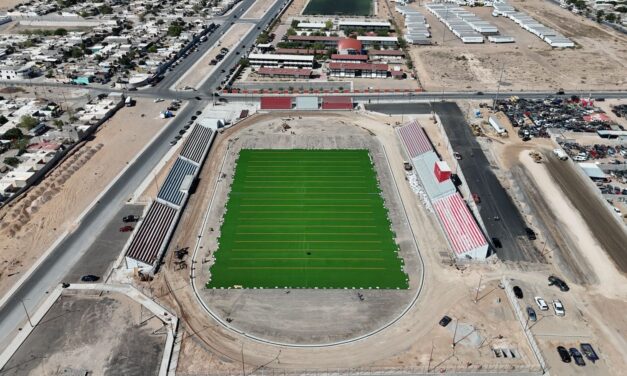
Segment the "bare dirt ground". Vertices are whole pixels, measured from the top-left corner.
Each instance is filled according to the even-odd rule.
[[[188,86],[191,87],[198,88],[213,71],[220,63],[213,65],[209,65],[210,61],[214,59],[220,53],[220,49],[224,47],[230,49],[254,26],[251,24],[236,23],[230,27],[221,39],[217,42],[215,46],[207,51],[182,78],[175,85],[177,90],[180,90]]]
[[[249,10],[244,13],[240,18],[249,19],[258,19],[262,17],[267,11],[277,0],[257,0]]]
[[[156,117],[164,104],[156,104],[147,99],[138,99],[136,106],[123,108],[112,118],[100,127],[93,140],[87,142],[49,174],[43,181],[33,188],[20,199],[0,210],[0,293],[4,294],[21,275],[51,246],[58,237],[75,226],[77,218],[93,201],[97,196],[164,125],[166,121]]]
[[[287,23],[290,17],[292,17],[300,15],[304,9],[309,0],[293,0],[291,5],[288,8],[283,14],[280,19],[281,23]]]
[[[178,270],[168,254],[163,270],[151,284],[142,286],[151,289],[178,311],[183,321],[184,334],[178,372],[221,374],[229,372],[241,372],[244,358],[244,369],[250,372],[261,367],[280,370],[368,368],[381,369],[415,368],[420,370],[503,369],[526,369],[535,365],[511,311],[495,281],[503,274],[495,265],[486,265],[480,268],[484,274],[482,278],[479,271],[459,270],[450,266],[442,232],[433,215],[426,209],[405,180],[406,175],[401,166],[404,159],[393,126],[401,117],[366,115],[361,116],[350,113],[326,113],[321,118],[320,114],[290,112],[255,116],[218,135],[201,175],[197,194],[192,195],[172,244],[193,247],[199,227],[212,196],[229,141],[245,135],[264,137],[273,135],[281,117],[293,117],[290,123],[299,132],[299,123],[324,122],[326,126],[340,129],[354,123],[373,133],[381,143],[392,167],[392,177],[397,186],[425,264],[424,288],[416,304],[398,321],[386,330],[358,342],[324,348],[299,349],[265,344],[246,338],[224,328],[209,318],[199,306],[189,287],[188,269]],[[495,358],[492,347],[513,348],[519,356],[513,359]],[[457,319],[445,329],[438,326],[437,322],[446,313]],[[455,325],[459,326],[454,352],[452,346]],[[210,237],[204,237],[200,251],[205,252]],[[299,331],[290,321],[283,330]],[[204,269],[203,259],[191,266]],[[275,127],[257,125],[269,122],[275,122]],[[434,338],[433,349],[431,343],[423,338]],[[204,281],[199,276],[197,282],[202,285]],[[475,291],[481,279],[478,296]],[[472,303],[476,295],[479,303]]]
[[[19,4],[27,2],[26,0],[0,0],[0,10],[7,10],[14,7]]]
[[[627,83],[627,37],[607,28],[583,19],[553,4],[533,0],[511,4],[528,13],[548,26],[553,27],[577,43],[577,47],[572,49],[554,49],[534,35],[524,30],[509,19],[491,16],[491,8],[474,7],[469,9],[478,16],[496,25],[502,35],[514,36],[516,42],[512,44],[464,44],[425,8],[412,4],[424,14],[431,27],[433,46],[411,46],[411,54],[421,83],[426,90],[496,90],[499,77],[503,71],[501,91],[516,90],[555,90],[562,88],[569,90],[622,89]]]
[[[154,375],[158,373],[165,342],[165,334],[152,334],[163,326],[158,318],[150,318],[151,313],[124,295],[118,294],[106,294],[101,297],[97,292],[61,296],[3,369],[2,375],[28,375],[73,374],[106,375]]]

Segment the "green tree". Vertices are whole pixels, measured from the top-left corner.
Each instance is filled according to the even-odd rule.
[[[327,20],[325,23],[325,29],[327,30],[331,30],[333,27],[333,22],[331,20]]]
[[[407,43],[405,39],[403,38],[398,38],[398,43],[401,49],[406,49],[407,47]]]
[[[179,37],[182,32],[182,27],[177,24],[171,24],[168,28],[167,35],[173,37]]]
[[[388,31],[384,29],[379,29],[381,30],[377,30],[376,34],[381,37],[385,37],[389,35]]]
[[[605,17],[605,18],[607,21],[612,23],[616,22],[617,18],[616,14],[612,13],[608,13]]]
[[[23,115],[20,119],[18,126],[26,129],[29,130],[33,128],[39,124],[39,120],[33,117],[28,115]]]
[[[242,58],[241,60],[240,58],[239,65],[243,68],[245,68],[249,66],[250,64],[249,60],[246,58]]]
[[[297,34],[295,30],[296,29],[290,28],[287,30],[287,34],[288,36],[292,36]]]
[[[3,162],[7,165],[11,166],[12,167],[17,167],[15,166],[19,165],[20,161],[18,158],[14,157],[7,157],[6,159],[5,157]]]
[[[53,122],[54,125],[60,130],[61,130],[64,124],[64,122],[63,121],[59,119],[55,119]]]
[[[596,14],[596,20],[597,22],[601,22],[603,19],[605,15],[605,12],[602,10],[598,10]]]
[[[269,36],[267,32],[262,32],[257,38],[257,44],[265,44],[269,42]]]
[[[46,72],[45,77],[48,78],[52,78],[54,75],[54,73],[52,69],[48,69]]]
[[[66,29],[62,28],[58,28],[54,31],[54,35],[59,36],[64,36],[68,34],[68,31]]]
[[[99,13],[104,15],[109,14],[110,14],[114,11],[113,10],[110,5],[105,4],[101,6],[98,9]]]
[[[292,20],[291,24],[291,28],[297,28],[299,23],[301,22],[298,20]]]
[[[5,140],[14,140],[23,138],[24,136],[23,132],[20,129],[16,128],[12,128],[3,134],[1,138]]]
[[[7,123],[8,121],[8,120],[4,115],[0,115],[0,125],[3,125]]]
[[[156,53],[158,49],[156,45],[152,44],[154,45],[152,45],[146,50],[150,53]]]

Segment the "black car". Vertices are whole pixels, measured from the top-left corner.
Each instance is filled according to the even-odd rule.
[[[202,98],[198,96],[196,96],[195,99],[197,100],[201,100]]]
[[[585,362],[581,353],[577,349],[573,347],[574,348],[570,348],[569,351],[571,356],[575,361],[575,363],[579,366],[585,366]]]
[[[135,222],[139,219],[137,216],[133,215],[128,215],[124,217],[122,219],[124,223]]]
[[[528,227],[526,227],[525,230],[526,235],[529,240],[536,240],[536,234],[534,230]]]
[[[558,287],[561,291],[565,292],[569,291],[569,286],[564,281],[559,278],[555,276],[552,275],[548,277],[549,285],[550,286],[554,285]]]
[[[492,240],[492,242],[495,248],[502,248],[502,244],[499,238],[493,237]]]
[[[483,95],[485,94],[481,91],[479,91],[475,93],[477,94],[475,95]]]
[[[586,357],[587,358],[594,363],[600,358],[598,356],[590,343],[581,343],[580,346],[581,350]]]
[[[191,120],[196,120],[197,118],[197,116],[193,115],[195,116],[191,116]]]
[[[522,289],[518,286],[514,286],[513,288],[514,296],[515,294],[516,298],[521,299],[523,298],[523,294]]]
[[[462,185],[462,181],[461,180],[457,174],[451,174],[451,180],[455,186],[460,186]]]
[[[528,306],[527,305],[526,310],[530,321],[537,321],[537,316],[535,311],[532,307]]]
[[[202,113],[202,111],[198,110],[198,112],[197,110],[195,114],[197,115],[201,115]]]
[[[452,320],[449,316],[445,315],[445,317],[444,315],[440,321],[439,320],[439,325],[443,327],[446,327]]]
[[[85,275],[81,277],[81,281],[86,282],[95,282],[99,280],[100,278],[100,277],[93,275]]]
[[[566,348],[562,346],[558,346],[557,349],[558,352],[562,361],[565,363],[569,363],[571,362],[571,358],[570,354]]]

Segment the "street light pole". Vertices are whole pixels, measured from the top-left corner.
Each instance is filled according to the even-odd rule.
[[[29,323],[32,329],[34,326],[31,320],[31,318],[28,312],[24,302],[25,301],[21,300],[20,301],[23,307]]]

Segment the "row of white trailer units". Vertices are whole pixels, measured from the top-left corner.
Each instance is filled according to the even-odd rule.
[[[431,40],[430,26],[427,22],[423,14],[416,10],[405,6],[396,6],[396,10],[405,17],[405,33],[404,38],[408,43],[424,45],[425,44],[431,44]]]
[[[517,11],[513,6],[503,2],[504,3],[494,3],[492,15],[496,17],[499,16],[504,16],[514,21],[524,29],[534,34],[553,47],[567,48],[571,48],[575,46],[573,42],[555,30],[540,23],[525,13]]]
[[[451,30],[451,32],[459,38],[465,43],[484,43],[484,35],[491,35],[498,34],[498,28],[487,21],[483,20],[472,13],[458,6],[449,4],[437,3],[431,3],[426,5],[427,9]]]

